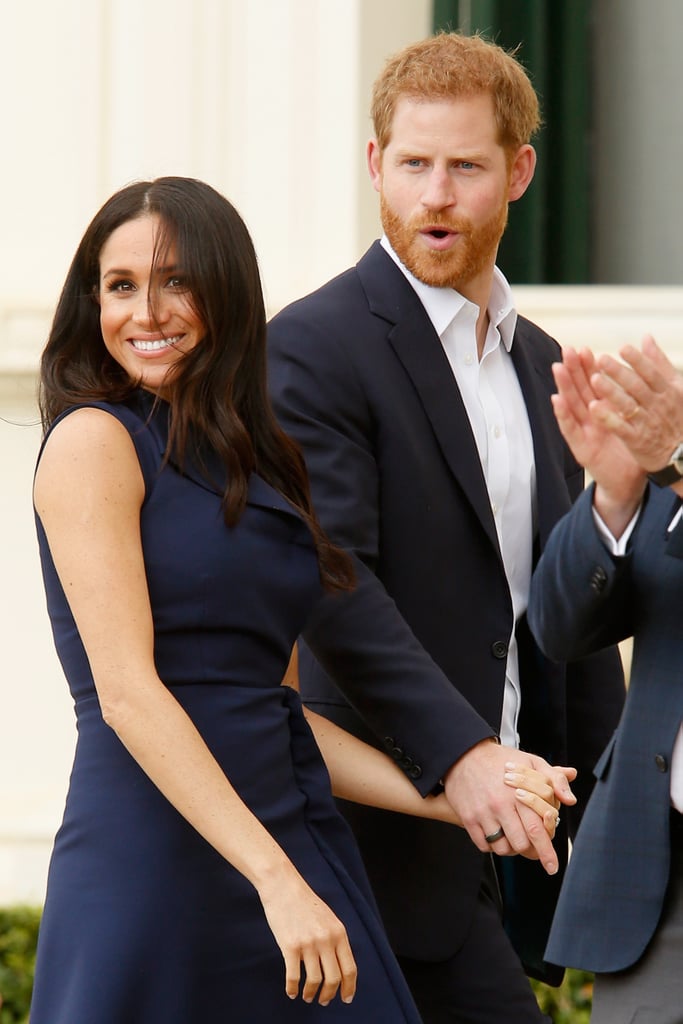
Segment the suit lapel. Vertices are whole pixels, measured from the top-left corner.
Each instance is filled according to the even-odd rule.
[[[379,243],[375,243],[357,267],[373,314],[387,320],[390,326],[386,337],[414,385],[437,442],[452,473],[475,512],[494,547],[499,550],[495,525],[477,448],[461,395],[442,345],[420,301],[404,276]]]
[[[357,268],[372,313],[388,322],[387,338],[412,381],[446,462],[494,546],[498,549],[498,541],[487,489],[468,417],[444,350],[420,301],[402,273],[377,241],[359,263]],[[549,397],[555,388],[549,365],[545,338],[524,319],[519,317],[511,355],[528,412],[533,441],[537,484],[538,538],[542,549],[553,526],[570,507],[570,499],[564,477],[566,451],[554,417]]]
[[[563,473],[565,450],[553,413],[550,397],[555,388],[546,353],[542,355],[538,350],[540,338],[531,331],[529,323],[520,317],[517,324],[511,355],[526,405],[532,434],[536,472],[538,538],[542,549],[554,525],[570,507],[570,500]]]

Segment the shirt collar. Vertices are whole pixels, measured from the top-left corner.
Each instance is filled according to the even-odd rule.
[[[430,286],[418,280],[403,264],[393,249],[387,236],[383,235],[380,243],[402,272],[420,299],[435,330],[441,339],[448,326],[457,318],[475,319],[479,311],[477,306],[450,287],[438,287]],[[509,284],[499,268],[495,266],[488,308],[489,319],[492,325],[497,328],[506,350],[511,350],[517,318],[512,292]]]

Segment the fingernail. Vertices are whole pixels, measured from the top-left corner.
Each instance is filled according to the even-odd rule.
[[[344,997],[342,1001],[346,1004],[350,1004],[353,1000],[354,996],[346,996],[348,997]]]
[[[506,762],[504,766],[506,769],[511,770],[515,770],[517,769],[517,765],[513,762]]]
[[[554,864],[548,863],[546,866],[546,870],[549,875],[553,875],[557,873],[558,866]]]
[[[515,782],[518,778],[518,773],[511,771],[504,773],[505,781]]]

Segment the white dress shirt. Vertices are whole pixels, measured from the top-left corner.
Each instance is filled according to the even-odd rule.
[[[683,813],[683,722],[679,729],[672,753],[671,761],[670,784],[671,803],[678,811]],[[617,541],[593,506],[593,517],[602,540],[609,551],[616,556],[623,556],[626,552],[628,541],[640,515],[641,508],[639,508]],[[669,533],[674,529],[683,515],[683,507],[678,509],[668,528]]]
[[[417,280],[398,259],[387,238],[383,236],[382,245],[404,274],[420,299],[443,346],[465,406],[478,452],[488,493],[512,603],[513,625],[508,643],[505,686],[500,736],[503,743],[510,746],[519,746],[517,727],[521,696],[515,624],[526,610],[532,569],[532,550],[535,531],[536,487],[533,441],[524,400],[510,354],[517,317],[510,288],[502,273],[496,267],[488,307],[489,325],[481,360],[477,350],[476,327],[480,309],[451,288],[428,286]]]

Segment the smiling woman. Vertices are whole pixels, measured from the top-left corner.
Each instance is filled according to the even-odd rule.
[[[174,243],[169,245],[163,255],[163,266],[158,266],[158,240],[162,226],[158,216],[146,215],[123,224],[112,233],[101,250],[99,287],[100,323],[103,340],[108,352],[143,387],[156,392],[163,388],[168,374],[177,365],[184,355],[198,344],[205,332],[205,327],[196,310],[182,271],[178,267]]]
[[[189,1021],[316,1020],[417,1024],[417,1013],[388,948],[356,850],[335,809],[324,765],[294,689],[280,685],[297,635],[321,588],[348,589],[353,583],[347,557],[327,541],[312,512],[302,457],[274,420],[265,389],[265,317],[255,252],[243,221],[228,201],[200,181],[170,178],[130,186],[108,200],[87,229],[67,277],[41,364],[41,406],[46,434],[35,478],[34,498],[43,572],[55,640],[74,700],[79,735],[63,824],[55,841],[40,933],[31,1021],[35,1024],[171,1024]],[[455,821],[443,799],[426,804],[388,758],[371,749],[389,804]],[[355,997],[356,963],[365,981]]]

